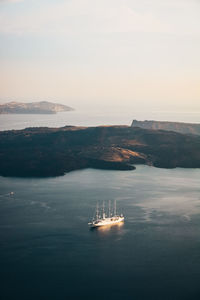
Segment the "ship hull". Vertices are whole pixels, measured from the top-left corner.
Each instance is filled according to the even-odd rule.
[[[113,218],[106,218],[102,220],[97,221],[91,224],[91,226],[92,228],[105,226],[109,225],[113,225],[117,223],[124,222],[124,217],[115,217]]]

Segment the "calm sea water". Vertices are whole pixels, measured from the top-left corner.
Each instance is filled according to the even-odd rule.
[[[88,169],[70,173],[62,177],[45,179],[0,178],[0,240],[1,244],[0,253],[1,299],[134,299],[200,299],[199,279],[200,275],[200,170],[194,169],[177,169],[171,170],[161,169],[145,166],[138,166],[136,171],[105,171]],[[124,224],[95,230],[90,230],[87,225],[88,220],[92,217],[95,209],[96,201],[117,200],[118,211],[124,213],[126,219]],[[12,190],[15,195],[9,195]]]
[[[28,114],[20,115],[16,114],[12,115],[0,115],[0,130],[21,129],[28,127],[38,127],[42,126],[55,127],[60,127],[68,125],[79,126],[87,126],[110,125],[130,125],[133,119],[142,120],[151,120],[170,121],[189,122],[200,123],[200,110],[191,111],[181,110],[168,110],[150,109],[146,108],[139,110],[133,107],[103,107],[95,108],[91,107],[87,108],[81,108],[71,112],[64,112],[56,114],[48,115],[34,115]]]
[[[62,177],[44,179],[0,178],[0,300],[18,299],[23,300],[43,299],[52,300],[84,299],[171,300],[187,300],[200,299],[199,279],[200,275],[200,169],[179,169],[169,170],[137,165],[136,171],[108,171],[88,169],[69,173]],[[146,115],[142,112],[122,111],[120,113],[116,111],[111,113],[81,111],[51,115],[0,115],[0,129],[17,129],[33,126],[47,126],[56,127],[70,125],[130,124],[133,118],[144,119],[173,120],[198,123],[199,113],[182,114],[152,113]],[[96,230],[89,230],[87,223],[93,215],[97,201],[101,201],[116,200],[119,213],[125,214],[125,223],[107,228],[100,228]]]

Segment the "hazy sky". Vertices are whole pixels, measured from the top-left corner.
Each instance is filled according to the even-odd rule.
[[[100,104],[134,106],[143,105],[147,106],[156,105],[160,107],[168,105],[179,107],[186,106],[192,109],[200,109],[200,0],[0,0],[0,101],[17,100],[29,101],[34,100],[52,100],[65,103],[75,107],[81,104]]]

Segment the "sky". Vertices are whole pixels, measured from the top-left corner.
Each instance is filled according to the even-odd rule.
[[[99,105],[140,107],[183,108],[194,110],[200,110],[200,0],[72,0],[0,0],[0,103],[11,101],[22,101],[26,102],[46,100],[63,103],[75,107],[83,105],[92,106]]]

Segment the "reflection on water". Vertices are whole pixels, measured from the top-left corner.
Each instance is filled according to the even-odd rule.
[[[69,173],[62,177],[41,179],[0,178],[0,273],[2,299],[17,299],[26,300],[44,299],[53,300],[58,299],[92,299],[95,294],[95,299],[101,299],[104,294],[109,300],[124,299],[149,300],[166,299],[187,300],[200,299],[199,279],[200,275],[200,170],[184,169],[165,170],[146,166],[137,166],[136,171],[109,171],[88,169]],[[117,210],[125,216],[125,222],[97,228],[90,230],[87,225],[97,201],[110,201],[117,200]],[[10,191],[15,192],[11,197]],[[100,284],[102,293],[99,293]]]
[[[163,197],[151,199],[147,202],[145,201],[137,204],[137,206],[142,208],[145,212],[145,219],[149,221],[153,218],[151,216],[155,211],[158,215],[159,211],[161,213],[165,213],[176,216],[180,216],[188,220],[190,220],[192,215],[198,215],[200,212],[200,198],[192,197],[193,196],[188,194],[189,195],[176,196],[175,194],[174,197]]]
[[[142,189],[143,196],[133,202],[133,205],[139,207],[143,210],[144,214],[144,220],[149,221],[155,219],[155,216],[161,216],[164,214],[171,216],[177,216],[189,221],[193,215],[200,215],[200,170],[196,169],[192,169],[188,170],[184,169],[164,170],[154,168],[152,169],[145,166],[147,173],[147,178],[143,178],[145,182],[144,186]],[[149,174],[149,170],[152,173],[151,178],[148,178]]]
[[[93,228],[89,229],[93,232],[95,231],[96,234],[101,235],[107,234],[110,233],[108,234],[116,233],[114,234],[118,233],[119,234],[122,230],[124,226],[124,222],[121,222],[113,224],[109,225],[106,225]]]

